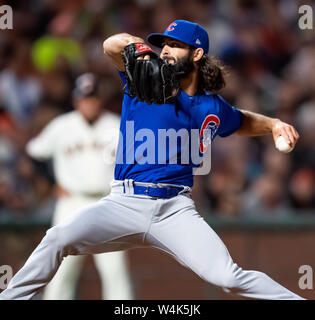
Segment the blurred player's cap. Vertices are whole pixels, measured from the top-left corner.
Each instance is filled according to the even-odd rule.
[[[99,96],[98,88],[99,86],[97,76],[91,73],[86,73],[81,75],[76,79],[75,83],[75,87],[73,91],[73,97],[75,100],[80,99],[87,97],[94,96]]]
[[[193,23],[185,20],[176,20],[169,25],[166,29],[164,33],[153,33],[148,36],[147,39],[149,43],[157,47],[162,48],[162,44],[165,37],[177,40],[195,47],[196,48],[202,48],[205,54],[207,54],[209,50],[209,39],[207,31],[197,23]]]

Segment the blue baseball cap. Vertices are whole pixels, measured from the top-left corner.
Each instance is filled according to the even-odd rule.
[[[177,40],[192,46],[196,48],[202,48],[205,54],[207,54],[209,50],[209,39],[207,31],[202,27],[198,24],[184,20],[176,20],[169,25],[166,29],[164,33],[153,33],[148,36],[147,39],[149,43],[157,47],[162,48],[162,43],[165,37]]]

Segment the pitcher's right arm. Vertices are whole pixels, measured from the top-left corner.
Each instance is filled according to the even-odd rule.
[[[120,71],[124,72],[125,70],[124,63],[122,57],[122,53],[125,47],[126,46],[131,43],[143,43],[145,42],[142,38],[130,35],[130,34],[125,33],[121,33],[112,36],[106,39],[103,43],[104,54],[108,56],[118,69]]]

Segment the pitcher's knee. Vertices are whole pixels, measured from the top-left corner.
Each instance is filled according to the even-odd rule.
[[[55,227],[51,227],[53,228],[48,229],[44,238],[43,239],[44,242],[47,242],[48,245],[56,245],[58,240],[58,229]]]
[[[226,289],[227,291],[231,291],[240,287],[240,284],[239,275],[242,271],[242,269],[235,265],[234,264],[234,268],[230,269],[226,269],[222,268],[222,269],[217,268],[217,272],[213,273],[209,273],[206,279],[209,282],[219,287]]]
[[[222,287],[224,291],[230,292],[232,291],[236,291],[240,289],[240,282],[238,278],[237,278],[235,273],[231,273],[229,274],[228,274],[221,287]]]
[[[62,230],[62,228],[57,225],[51,228],[46,232],[46,236],[44,237],[43,241],[46,241],[49,246],[57,247],[60,250],[64,251],[64,249],[68,247],[70,243],[70,242],[67,236],[67,233]]]

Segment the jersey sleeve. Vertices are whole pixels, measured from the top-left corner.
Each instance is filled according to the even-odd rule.
[[[124,85],[126,85],[127,82],[126,77],[124,72],[120,71],[119,70],[119,75]]]
[[[219,107],[218,110],[218,115],[220,119],[220,123],[217,134],[221,137],[226,137],[232,134],[240,128],[242,121],[243,116],[242,112],[235,107],[226,102],[221,96],[217,95],[216,94],[216,99]]]
[[[41,131],[39,135],[29,141],[26,146],[26,152],[33,158],[39,160],[47,160],[53,157],[56,145],[59,130],[58,129],[58,125],[57,120],[53,120]]]

